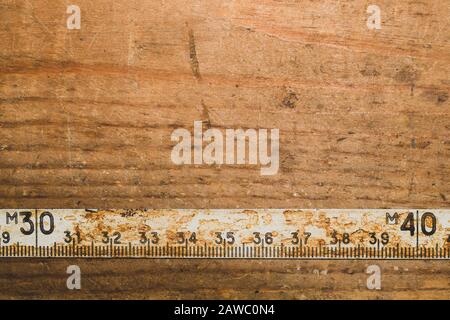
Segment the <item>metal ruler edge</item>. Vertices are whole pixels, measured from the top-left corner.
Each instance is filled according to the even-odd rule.
[[[450,260],[450,209],[106,209],[0,209],[0,257],[54,257],[104,258],[223,259],[262,259],[359,260]]]

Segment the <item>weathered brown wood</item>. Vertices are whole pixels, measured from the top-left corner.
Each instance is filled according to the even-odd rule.
[[[450,207],[450,119],[449,112],[450,62],[449,1],[375,1],[382,11],[382,30],[367,30],[367,1],[269,1],[185,1],[75,0],[82,10],[82,30],[66,30],[66,0],[0,0],[0,207],[120,207],[185,208],[276,207],[321,208]],[[80,293],[65,290],[65,268],[72,260],[2,260],[0,294],[5,298],[53,297],[294,298],[449,298],[449,263],[401,262],[407,273],[392,271],[397,262],[382,263],[390,278],[381,292],[369,292],[364,286],[364,262],[338,262],[146,261],[78,261],[89,279]],[[195,119],[219,128],[281,128],[280,167],[278,175],[262,177],[257,167],[174,166],[170,160],[170,132],[179,127],[192,128]],[[330,270],[325,277],[313,275],[313,269]],[[173,269],[185,271],[177,275]]]
[[[0,260],[0,298],[89,298],[162,299],[166,298],[177,299],[349,299],[450,299],[449,285],[450,268],[448,263],[437,262],[391,261],[378,262],[344,261],[278,261],[198,260],[183,261],[179,260],[146,260],[132,259],[118,260],[46,259],[30,260],[26,263],[18,260]],[[82,271],[82,289],[73,291],[66,288],[66,267],[72,264],[79,265]],[[368,290],[366,286],[367,277],[366,270],[367,266],[375,263],[382,268],[382,290]]]

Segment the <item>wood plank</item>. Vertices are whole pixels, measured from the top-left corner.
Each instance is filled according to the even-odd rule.
[[[5,289],[0,292],[0,298],[59,298],[68,299],[81,298],[176,299],[450,299],[449,286],[450,272],[449,263],[430,261],[382,261],[378,262],[348,261],[288,261],[190,260],[156,260],[134,259],[115,260],[49,259],[31,259],[25,262],[12,259],[0,260],[0,286]],[[79,265],[82,271],[82,290],[67,290],[66,285],[67,275],[65,271],[68,265]],[[366,285],[367,277],[366,270],[368,266],[375,263],[380,266],[382,273],[382,290],[368,290]]]
[[[412,0],[376,1],[382,12],[382,30],[367,30],[367,1],[213,0],[136,1],[75,0],[82,10],[82,30],[66,30],[66,0],[1,0],[0,15],[0,207],[201,208],[271,207],[324,208],[449,207],[450,203],[450,103],[448,99],[450,86],[450,4],[446,1],[421,2]],[[203,261],[0,260],[0,295],[4,298],[60,297],[131,298],[401,298],[449,299],[448,262],[379,262],[386,277],[381,291],[368,291],[365,286],[365,262]],[[175,166],[170,159],[172,130],[181,127],[191,129],[196,119],[216,128],[280,128],[280,170],[275,176],[261,176],[257,166]],[[69,292],[65,286],[65,266],[78,263],[87,277],[80,292]],[[327,275],[317,275],[314,270],[327,270]]]

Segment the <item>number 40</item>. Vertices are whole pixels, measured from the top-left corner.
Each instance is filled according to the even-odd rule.
[[[422,215],[420,220],[421,224],[421,230],[424,235],[429,236],[433,235],[436,231],[436,218],[434,214],[430,212],[427,212]],[[401,224],[400,230],[405,231],[409,231],[411,236],[414,236],[416,230],[415,223],[414,213],[410,212],[409,213],[402,225]],[[431,223],[431,227],[427,227],[427,219],[429,219]]]

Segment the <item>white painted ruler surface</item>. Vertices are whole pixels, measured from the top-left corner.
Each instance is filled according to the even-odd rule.
[[[143,258],[179,258],[304,259],[450,259],[450,209],[255,209],[181,209],[147,210],[115,209],[109,210],[83,209],[1,209],[0,214],[0,257],[87,257],[118,258],[122,257]]]

